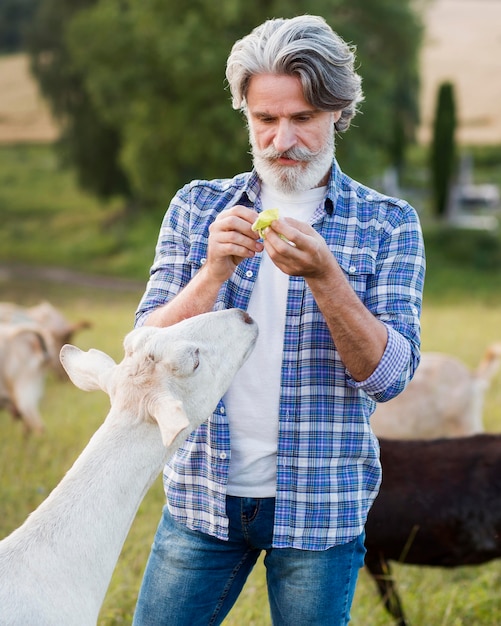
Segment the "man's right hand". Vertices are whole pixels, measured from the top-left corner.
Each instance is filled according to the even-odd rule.
[[[230,277],[239,263],[245,258],[250,258],[264,249],[263,243],[259,240],[259,234],[253,231],[251,227],[257,216],[257,212],[242,205],[237,205],[220,213],[209,227],[208,252],[205,271],[210,273],[213,278],[218,280],[222,283]]]

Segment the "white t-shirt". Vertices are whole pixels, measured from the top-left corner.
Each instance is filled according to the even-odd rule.
[[[259,336],[253,352],[236,375],[224,398],[230,427],[231,455],[227,494],[244,497],[274,497],[276,490],[276,462],[281,373],[286,307],[289,276],[274,265],[267,253],[263,252],[259,273],[249,303],[248,312],[258,322]],[[310,223],[316,209],[324,199],[326,187],[315,188],[291,197],[280,194],[264,184],[261,190],[262,209],[279,208],[281,217],[290,217]]]

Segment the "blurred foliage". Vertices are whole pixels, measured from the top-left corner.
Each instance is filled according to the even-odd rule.
[[[57,266],[70,268],[91,274],[100,273],[130,277],[145,277],[153,256],[153,248],[158,232],[160,217],[150,212],[123,215],[123,202],[118,197],[105,202],[82,190],[77,186],[74,171],[60,168],[52,145],[43,144],[31,145],[25,143],[16,145],[0,145],[0,203],[1,211],[0,246],[0,263],[20,263],[36,267]]]
[[[120,165],[119,156],[122,144],[120,129],[114,124],[104,119],[97,109],[84,84],[84,75],[73,63],[66,41],[66,30],[74,15],[97,1],[95,0],[41,0],[40,8],[28,32],[27,47],[31,57],[32,71],[51,107],[53,114],[61,122],[62,136],[58,144],[59,152],[62,162],[76,169],[79,184],[85,189],[102,198],[108,198],[115,194],[130,196],[130,188],[128,176]]]
[[[157,207],[164,206],[176,189],[193,178],[227,177],[251,167],[246,128],[240,114],[231,109],[229,92],[225,87],[225,62],[234,42],[271,16],[289,17],[304,13],[323,15],[339,34],[356,45],[366,99],[348,134],[338,136],[337,153],[344,170],[365,181],[389,164],[401,166],[418,121],[418,58],[423,26],[414,0],[257,0],[251,3],[240,0],[186,0],[182,3],[169,0],[42,0],[41,12],[33,24],[31,51],[36,75],[57,116],[65,121],[66,131],[63,140],[69,161],[75,164],[85,187],[101,194],[121,193]]]
[[[472,157],[475,170],[475,175],[482,179],[486,178],[500,185],[501,187],[501,145],[484,145],[468,146],[462,150]]]
[[[427,261],[427,270],[425,282],[424,297],[425,304],[434,303],[448,303],[452,304],[464,301],[474,302],[488,306],[498,306],[501,301],[501,233],[499,229],[490,231],[461,228],[434,223],[426,225],[423,229]]]
[[[418,60],[424,28],[421,15],[424,3],[419,1],[379,0],[370,3],[365,0],[345,0],[334,7],[332,2],[325,3],[325,18],[348,41],[356,43],[359,66],[358,70],[363,79],[363,87],[366,98],[361,107],[361,115],[356,117],[353,124],[355,128],[345,140],[338,135],[337,151],[343,168],[352,175],[366,183],[369,176],[381,172],[387,165],[394,166],[400,174],[406,162],[407,148],[415,141],[415,133],[419,123],[419,65]]]
[[[497,273],[501,271],[501,237],[498,231],[479,230],[444,226],[427,229],[426,240],[428,263],[435,265],[448,265],[459,271],[469,268],[484,272]]]
[[[40,3],[43,0],[1,0],[0,5],[0,53],[8,53],[17,52],[24,49],[26,29],[31,23]]]
[[[433,206],[436,215],[443,218],[447,213],[450,197],[450,193],[457,162],[456,130],[457,126],[456,106],[454,85],[449,81],[439,84],[435,114],[433,125],[433,131],[430,160]]]

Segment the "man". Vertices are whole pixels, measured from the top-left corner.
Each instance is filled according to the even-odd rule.
[[[219,625],[234,604],[260,552],[264,550],[269,598],[273,625],[347,625],[358,573],[364,559],[364,524],[381,479],[378,443],[369,426],[375,402],[389,400],[405,388],[419,361],[421,295],[424,275],[423,243],[417,215],[406,202],[381,195],[345,176],[333,158],[335,131],[346,131],[362,97],[359,77],[354,71],[354,51],[319,17],[269,20],[234,45],[227,63],[227,77],[235,106],[246,113],[255,170],[229,180],[193,181],[177,193],[165,217],[148,286],[137,312],[137,323],[165,326],[208,310],[233,307],[247,309],[261,328],[257,346],[206,425],[199,428],[166,466],[164,476],[167,499],[139,595],[134,625]],[[278,207],[281,216],[266,229],[263,238],[251,228],[259,212]]]

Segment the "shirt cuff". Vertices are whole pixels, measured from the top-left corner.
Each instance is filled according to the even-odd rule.
[[[365,381],[355,381],[348,372],[348,383],[353,387],[362,389],[369,395],[374,395],[383,392],[400,378],[402,374],[408,367],[411,351],[409,343],[403,336],[390,326],[387,326],[388,337],[386,347],[382,357],[378,365],[372,374]]]
[[[143,312],[137,315],[135,319],[134,328],[140,327],[144,325],[146,319],[151,311],[147,311],[149,312]]]

